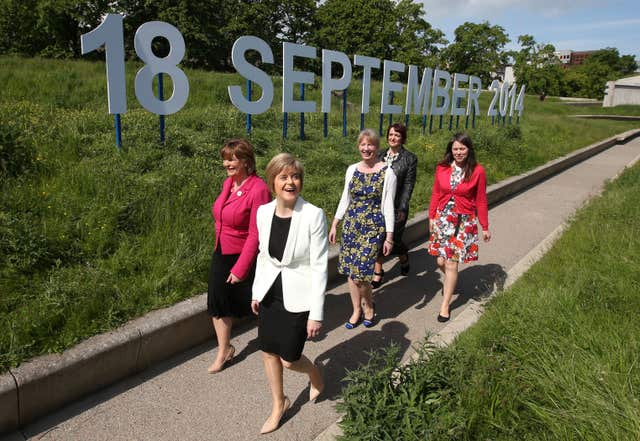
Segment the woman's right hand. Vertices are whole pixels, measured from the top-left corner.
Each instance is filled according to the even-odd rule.
[[[328,235],[328,239],[330,244],[335,244],[336,242],[336,229],[335,225],[332,225]]]
[[[259,301],[257,300],[252,300],[251,303],[251,309],[254,314],[257,315],[259,314]]]

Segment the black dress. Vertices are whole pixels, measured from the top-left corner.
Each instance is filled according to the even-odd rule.
[[[278,355],[284,360],[291,362],[299,360],[301,356],[307,336],[307,323],[309,312],[291,313],[284,308],[281,273],[279,274],[263,299],[260,303],[258,331],[259,347],[262,351]],[[274,215],[272,220],[269,244],[269,255],[281,261],[287,241],[291,218],[281,218]]]
[[[227,279],[240,254],[222,254],[221,245],[219,242],[218,246],[214,252],[211,261],[208,283],[207,310],[210,316],[219,318],[224,317],[239,317],[246,316],[251,314],[251,293],[255,270],[255,261],[244,280],[236,284],[227,283]]]

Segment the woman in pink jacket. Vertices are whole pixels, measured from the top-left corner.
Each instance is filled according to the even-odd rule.
[[[212,319],[218,342],[218,350],[216,358],[208,370],[209,373],[217,373],[234,357],[235,349],[230,343],[232,318],[251,314],[251,290],[255,269],[255,261],[258,250],[258,234],[256,224],[256,214],[259,206],[270,201],[270,192],[265,182],[255,174],[255,158],[252,145],[246,139],[234,139],[225,143],[220,152],[227,177],[223,183],[221,192],[213,204],[212,211],[215,222],[216,239],[209,276],[207,306],[208,312]]]
[[[444,273],[443,296],[439,314],[437,318],[439,322],[447,322],[450,317],[449,305],[457,282],[459,262],[467,263],[478,259],[478,220],[482,228],[482,235],[485,242],[491,239],[488,222],[488,208],[486,194],[486,176],[483,167],[476,162],[472,140],[467,134],[459,133],[448,144],[444,158],[436,167],[429,212],[431,234],[429,239],[428,252],[437,257],[438,268]]]

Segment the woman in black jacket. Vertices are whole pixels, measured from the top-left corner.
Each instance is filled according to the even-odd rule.
[[[416,180],[417,166],[417,156],[404,147],[406,141],[407,129],[403,124],[395,123],[387,129],[387,141],[389,148],[379,153],[379,157],[389,165],[395,173],[397,178],[396,194],[394,203],[395,213],[395,222],[393,239],[394,245],[392,253],[399,255],[401,273],[406,276],[410,270],[408,255],[408,249],[402,239],[409,212],[409,204]],[[382,268],[383,255],[379,255],[374,268],[374,277],[371,285],[376,289],[383,284],[384,272]]]

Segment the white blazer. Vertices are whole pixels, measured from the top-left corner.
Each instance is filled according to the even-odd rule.
[[[309,311],[309,319],[319,321],[323,320],[323,310],[328,270],[328,246],[326,221],[323,210],[305,201],[299,196],[295,204],[282,262],[269,255],[269,244],[272,220],[275,212],[276,200],[259,207],[256,218],[259,240],[259,251],[252,291],[252,299],[261,301],[273,284],[277,276],[281,273],[284,305],[286,310],[292,312],[300,312]]]

